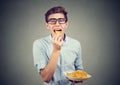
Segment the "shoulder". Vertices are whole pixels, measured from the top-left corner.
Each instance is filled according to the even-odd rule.
[[[76,39],[69,37],[67,37],[67,41],[66,39],[67,45],[73,49],[81,49],[81,46],[80,41],[79,41]]]
[[[49,36],[45,37],[42,38],[38,39],[37,39],[33,41],[33,45],[38,46],[42,46],[46,43],[49,42]]]
[[[76,39],[69,37],[67,37],[67,40],[69,41],[66,41],[74,45],[80,45],[80,41],[79,41]]]

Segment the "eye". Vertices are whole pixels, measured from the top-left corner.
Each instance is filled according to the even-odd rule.
[[[64,21],[64,19],[63,18],[59,18],[60,21]]]
[[[64,18],[60,18],[59,21],[65,21],[65,19]]]
[[[66,19],[64,18],[59,18],[59,23],[62,24],[66,23]]]
[[[52,18],[47,21],[56,21],[56,19],[54,18]]]
[[[48,20],[48,23],[56,23],[57,20],[53,18],[52,18]]]
[[[56,22],[56,20],[51,20],[48,22]]]

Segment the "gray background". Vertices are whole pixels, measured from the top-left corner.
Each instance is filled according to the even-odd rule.
[[[119,8],[120,2],[115,0],[60,0],[10,0],[6,1],[4,0],[0,0],[0,55],[0,85],[41,85],[43,84],[37,72],[37,69],[33,66],[33,62],[32,49],[33,41],[37,39],[48,35],[49,31],[44,27],[44,13],[50,8],[54,6],[60,5],[64,7],[65,7],[68,12],[69,22],[70,23],[69,27],[66,32],[67,35],[76,39],[80,41],[82,46],[83,63],[84,67],[85,70],[92,75],[92,78],[88,79],[80,85],[120,85],[119,81],[120,79],[120,71],[119,67],[120,53],[119,47],[120,49],[120,41],[119,37],[120,29],[120,13]]]

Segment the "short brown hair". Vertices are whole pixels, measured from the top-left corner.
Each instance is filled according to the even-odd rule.
[[[68,21],[67,14],[67,13],[64,8],[60,6],[55,6],[57,7],[54,7],[48,10],[45,14],[45,21],[48,22],[48,19],[49,15],[56,13],[63,13],[65,17],[66,21]]]

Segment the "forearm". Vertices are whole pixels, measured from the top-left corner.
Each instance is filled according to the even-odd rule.
[[[53,75],[57,65],[59,54],[61,52],[57,51],[53,51],[51,54],[50,59],[48,63],[45,68],[40,71],[40,74],[43,80],[43,81],[48,82],[50,81]]]

